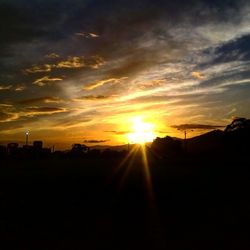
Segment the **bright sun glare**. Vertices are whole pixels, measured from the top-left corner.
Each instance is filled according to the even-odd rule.
[[[147,142],[152,142],[155,138],[156,136],[154,132],[154,128],[153,124],[144,122],[141,117],[136,117],[133,119],[132,130],[134,132],[128,133],[128,139],[130,143],[136,143],[143,144]]]

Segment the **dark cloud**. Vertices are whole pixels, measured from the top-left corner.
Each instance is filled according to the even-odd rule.
[[[245,34],[247,35],[242,35],[242,36],[235,39],[229,41],[220,45],[215,48],[209,48],[205,50],[204,50],[202,55],[205,57],[210,55],[211,56],[212,54],[211,60],[203,64],[200,64],[199,67],[202,68],[208,67],[208,66],[217,64],[233,62],[238,61],[249,61],[250,59],[250,34]]]
[[[104,143],[110,141],[108,140],[85,140],[82,142],[87,143]]]
[[[204,80],[199,83],[199,87],[203,87],[214,86],[214,88],[228,84],[228,86],[233,85],[234,85],[235,82],[239,82],[239,86],[240,84],[240,82],[238,81],[246,80],[250,81],[250,70],[248,69],[241,69],[239,68],[234,70],[233,67],[234,66],[232,66],[225,70],[222,69],[221,72],[210,77],[210,79]],[[245,67],[248,65],[246,64],[243,66]]]
[[[28,112],[41,113],[50,113],[61,112],[65,112],[65,109],[61,108],[53,107],[28,107],[24,109]]]
[[[215,54],[218,55],[213,62],[213,63],[217,63],[234,61],[238,60],[243,61],[249,61],[250,59],[250,35],[245,35],[239,38],[222,45],[215,50]]]
[[[225,126],[220,125],[216,125],[200,124],[182,124],[178,125],[173,125],[170,127],[175,128],[181,130],[197,130],[195,129],[208,130],[213,129],[224,128]]]
[[[78,98],[76,99],[78,100],[101,100],[110,98],[110,96],[98,95],[84,95],[86,96],[82,96]]]

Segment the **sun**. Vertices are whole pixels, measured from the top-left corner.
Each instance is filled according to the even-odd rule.
[[[144,144],[147,142],[152,142],[156,137],[154,130],[154,126],[153,124],[144,122],[142,118],[140,117],[136,117],[133,119],[132,128],[132,132],[127,134],[127,135],[129,142],[129,143],[133,143]]]

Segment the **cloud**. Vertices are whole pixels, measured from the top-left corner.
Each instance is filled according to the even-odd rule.
[[[132,131],[118,131],[112,130],[108,130],[103,132],[110,133],[118,135],[122,135],[130,133]]]
[[[27,99],[17,102],[20,104],[27,105],[38,103],[58,103],[62,101],[59,97],[49,96],[44,96],[46,97],[42,97]]]
[[[157,88],[163,86],[166,82],[166,80],[160,79],[155,79],[157,80],[153,80],[147,83],[138,84],[140,85],[138,87],[143,90],[147,90]]]
[[[197,129],[206,130],[222,128],[226,127],[222,125],[217,125],[201,124],[182,124],[178,125],[173,125],[170,127],[175,128],[179,130],[195,130]]]
[[[61,57],[57,54],[55,53],[52,53],[48,54],[44,57],[52,59],[58,58]]]
[[[77,56],[73,57],[69,57],[67,60],[59,62],[56,66],[55,64],[55,68],[81,68],[85,66],[84,59],[79,57],[75,57]]]
[[[64,60],[60,61],[50,64],[52,63],[48,63],[41,65],[33,65],[32,67],[28,68],[23,71],[25,73],[31,74],[35,73],[50,72],[53,70],[58,69],[77,69],[86,68],[97,69],[104,64],[104,61],[102,57],[98,56],[93,56],[86,58],[83,56],[69,56]],[[47,56],[49,56],[54,59],[59,57],[60,56],[56,57],[56,54],[51,54]]]
[[[41,66],[34,65],[30,68],[29,69],[25,69],[25,72],[28,73],[39,73],[46,72],[50,72],[53,66],[54,65],[47,64],[45,64]]]
[[[3,86],[5,85],[0,85],[0,91],[3,90],[11,90],[18,91],[22,91],[27,88],[23,85],[16,84],[18,85],[15,86],[11,85]]]
[[[101,86],[111,83],[115,84],[119,83],[124,80],[128,78],[126,77],[122,77],[120,78],[113,78],[101,80],[91,83],[87,84],[82,88],[85,90],[92,90]]]
[[[90,33],[80,32],[76,32],[75,35],[78,36],[86,38],[97,38],[100,36],[98,34],[94,33]]]
[[[8,86],[2,85],[0,85],[0,91],[3,90],[10,90],[12,87],[12,85],[6,85]]]
[[[99,35],[94,33],[89,33],[90,37],[95,38],[99,37]]]
[[[88,100],[100,100],[109,99],[110,97],[111,96],[97,95],[87,95],[83,96],[73,99],[77,101]]]
[[[22,85],[16,85],[14,89],[15,91],[20,92],[26,89],[26,86]]]
[[[57,77],[53,78],[48,76],[44,76],[44,77],[38,79],[33,82],[33,84],[37,85],[41,87],[47,85],[47,84],[59,81],[62,81],[63,79],[58,77],[56,78]]]
[[[63,108],[51,107],[27,107],[26,109],[25,107],[25,112],[26,110],[27,114],[33,114],[31,115],[38,114],[44,114],[42,113],[52,114],[57,113],[64,112],[67,110]]]
[[[6,113],[6,112],[0,110],[0,123],[12,121],[18,118],[18,116],[14,114],[10,113]]]
[[[109,141],[111,140],[85,140],[82,142],[87,143],[104,143]]]
[[[197,71],[194,71],[190,74],[195,78],[200,79],[204,79],[205,77],[202,73]]]

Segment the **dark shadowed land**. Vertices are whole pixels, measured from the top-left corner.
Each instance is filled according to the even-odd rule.
[[[250,137],[249,120],[239,120],[227,127],[225,131],[213,131],[204,135],[184,141],[169,137],[156,139],[150,147],[133,146],[129,151],[116,152],[107,150],[102,153],[98,151],[73,150],[68,154],[57,153],[49,154],[33,151],[20,154],[13,151],[11,155],[6,155],[2,147],[0,175],[0,232],[3,239],[1,243],[11,249],[249,249],[250,203],[249,193],[250,189],[250,164],[249,151]]]

